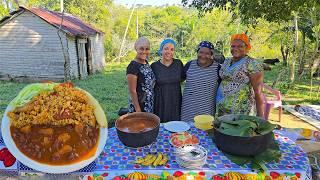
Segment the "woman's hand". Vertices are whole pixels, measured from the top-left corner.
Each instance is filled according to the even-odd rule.
[[[137,85],[137,76],[132,74],[128,74],[127,77],[129,93],[135,109],[135,112],[141,112],[141,109],[139,104],[138,97],[136,89]]]
[[[256,105],[257,115],[263,118],[264,118],[264,111],[263,94],[262,92],[263,88],[263,74],[262,72],[258,72],[253,74],[252,74],[248,77],[250,77],[250,82],[253,88],[255,96]]]

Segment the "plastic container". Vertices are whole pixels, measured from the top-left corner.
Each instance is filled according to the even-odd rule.
[[[194,123],[195,127],[196,127],[203,130],[208,130],[213,128],[213,125],[214,117],[210,115],[198,115],[194,117]]]

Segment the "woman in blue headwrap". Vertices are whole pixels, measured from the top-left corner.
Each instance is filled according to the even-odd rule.
[[[186,81],[182,101],[181,120],[188,122],[193,121],[194,116],[203,114],[214,115],[215,113],[215,98],[219,81],[219,77],[218,73],[221,65],[214,60],[214,46],[208,41],[203,41],[198,45],[197,52],[197,59],[189,61],[185,66],[184,73],[185,71]]]
[[[161,44],[158,53],[161,57],[158,61],[154,62],[151,66],[156,78],[156,82],[154,90],[155,95],[154,98],[154,113],[159,116],[162,122],[166,122],[174,120],[180,120],[181,101],[182,97],[180,84],[183,80],[183,63],[179,60],[174,58],[174,54],[176,43],[171,39],[164,39]]]

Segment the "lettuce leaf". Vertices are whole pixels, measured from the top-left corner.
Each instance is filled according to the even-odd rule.
[[[27,86],[23,88],[15,98],[11,101],[9,105],[12,106],[13,106],[13,108],[22,106],[26,104],[32,100],[32,98],[38,95],[42,92],[46,92],[53,91],[53,88],[59,83],[36,83],[28,85]]]

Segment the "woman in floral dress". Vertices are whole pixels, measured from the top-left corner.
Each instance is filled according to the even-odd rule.
[[[248,36],[244,34],[236,34],[231,36],[231,50],[232,58],[226,59],[220,70],[219,74],[222,81],[219,86],[216,98],[217,106],[217,116],[221,116],[227,114],[237,114],[256,115],[262,117],[264,113],[263,100],[262,88],[263,82],[263,67],[261,63],[247,55],[251,47]]]
[[[143,37],[136,40],[134,47],[137,53],[135,59],[128,65],[126,74],[127,74],[128,87],[130,96],[129,99],[129,103],[128,108],[129,112],[153,112],[154,92],[155,76],[147,60],[150,52],[150,45],[149,40]]]

